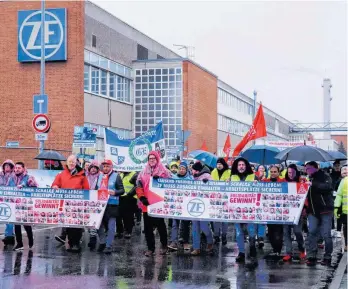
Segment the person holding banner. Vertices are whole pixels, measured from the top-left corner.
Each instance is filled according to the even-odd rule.
[[[285,225],[283,226],[284,236],[284,241],[286,249],[286,254],[283,258],[283,261],[287,262],[292,260],[292,246],[291,229],[293,229],[293,231],[296,237],[296,240],[300,254],[299,259],[304,260],[306,256],[305,252],[304,243],[304,238],[302,233],[303,219],[302,221],[303,217],[302,215],[297,225]],[[286,182],[294,182],[299,183],[300,181],[300,173],[297,168],[298,167],[294,164],[290,164],[288,167],[285,177]]]
[[[34,177],[29,175],[28,175],[27,171],[23,162],[16,162],[14,171],[15,173],[11,179],[10,178],[9,186],[16,186],[21,189],[21,188],[26,187],[38,187],[38,185]],[[21,251],[24,249],[23,246],[22,236],[21,225],[15,225],[15,230],[16,240],[17,244],[13,250],[16,251]],[[31,226],[24,225],[24,228],[27,233],[27,235],[29,243],[29,249],[31,250],[34,244],[33,234]]]
[[[154,194],[149,190],[150,186],[151,176],[155,179],[162,178],[170,178],[171,174],[163,165],[160,160],[160,156],[157,151],[151,151],[148,156],[148,161],[145,167],[139,174],[137,181],[137,185],[136,192],[139,200],[140,200],[143,213],[144,227],[145,236],[148,249],[145,253],[145,256],[149,257],[154,255],[155,249],[155,240],[153,228],[156,227],[160,236],[160,240],[162,247],[160,251],[160,255],[166,255],[168,251],[167,244],[168,246],[167,231],[166,225],[163,218],[158,218],[150,217],[147,212],[147,208],[151,203],[151,194]]]
[[[89,183],[84,171],[81,167],[77,165],[77,159],[75,155],[70,155],[67,159],[67,164],[65,168],[62,172],[57,175],[52,185],[52,189],[68,189],[85,190],[89,190]],[[66,233],[67,231],[69,247],[68,251],[73,252],[80,252],[81,249],[80,244],[80,240],[82,236],[83,229],[79,228],[67,228]]]
[[[110,195],[108,201],[102,222],[102,223],[98,231],[100,242],[98,252],[103,252],[106,254],[112,254],[112,242],[113,242],[116,230],[116,219],[119,215],[119,200],[120,196],[124,194],[124,187],[122,181],[121,176],[113,170],[113,164],[111,160],[104,160],[102,163],[102,174],[99,174],[96,189],[103,190],[107,190]]]
[[[308,236],[306,240],[307,262],[307,266],[315,266],[317,262],[316,253],[317,255],[317,242],[319,230],[325,242],[325,251],[323,260],[321,262],[322,265],[329,266],[331,263],[331,257],[333,250],[333,245],[331,231],[334,206],[332,182],[331,177],[323,171],[319,169],[318,165],[314,160],[305,164],[306,171],[309,177],[309,182],[310,188],[307,196],[308,202],[307,210],[308,218]]]
[[[9,186],[9,183],[14,174],[14,169],[15,165],[13,161],[8,159],[9,160],[4,161],[2,165],[2,172],[0,172],[0,186]],[[5,233],[5,238],[1,241],[3,241],[5,246],[8,245],[14,245],[15,243],[14,230],[14,225],[12,224],[6,224]]]
[[[171,241],[170,245],[168,245],[169,248],[173,250],[177,250],[178,248],[178,231],[180,231],[179,236],[180,234],[179,241],[181,243],[183,243],[184,249],[185,250],[190,250],[189,239],[190,225],[190,221],[188,220],[173,220],[173,223],[171,231]],[[188,169],[188,165],[184,162],[181,162],[179,166],[178,174],[173,176],[174,179],[188,180],[192,180],[193,179]]]
[[[249,162],[245,158],[239,157],[233,163],[231,171],[232,172],[231,181],[234,182],[255,182],[255,176],[252,170]],[[256,258],[256,254],[257,256],[255,243],[256,235],[256,228],[255,224],[250,223],[246,225],[249,237],[250,261],[248,265],[253,266],[257,266],[258,263]],[[236,263],[241,263],[245,262],[245,252],[244,237],[243,224],[237,223],[235,224],[236,232],[236,236],[239,253],[236,259]]]
[[[207,247],[206,251],[209,255],[213,253],[213,237],[212,232],[209,226],[209,221],[192,221],[192,228],[193,246],[193,250],[191,253],[192,256],[197,256],[201,253],[200,249],[201,245],[201,232],[203,232],[206,237],[207,241]],[[204,182],[202,183],[206,183],[212,179],[209,168],[207,166],[203,166],[200,162],[196,162],[192,167],[192,173],[195,180],[200,180]]]
[[[228,167],[228,165],[225,160],[224,158],[218,158],[216,168],[213,170],[211,175],[213,180],[218,181],[229,181],[231,175],[231,171]],[[214,226],[214,236],[215,242],[217,245],[220,241],[220,233],[221,235],[222,246],[227,244],[227,237],[228,223],[220,222],[215,222],[213,226]]]
[[[264,257],[269,260],[278,260],[282,257],[280,256],[283,244],[283,225],[279,224],[269,224],[267,225],[268,229],[268,235],[273,251],[272,253],[271,253]],[[263,181],[268,182],[285,182],[285,179],[281,178],[280,175],[280,170],[279,166],[273,165],[269,168],[270,174],[270,178],[269,178]]]

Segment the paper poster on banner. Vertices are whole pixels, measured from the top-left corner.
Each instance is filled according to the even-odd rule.
[[[160,179],[156,180],[152,180],[148,197],[151,204],[148,208],[149,216],[180,219],[228,222],[253,223],[297,224],[302,212],[308,189],[308,185],[300,183],[244,182],[231,182],[209,181],[206,185],[201,181],[169,179]]]
[[[56,176],[62,171],[58,170],[44,170],[32,169],[28,169],[28,173],[29,175],[34,177],[38,184],[38,187],[41,188],[51,188],[51,186]]]
[[[47,189],[43,188],[25,188],[19,189],[15,187],[0,187],[0,223],[9,223],[37,225],[45,225],[61,227],[99,228],[105,211],[109,196],[107,190],[94,191],[90,190]]]
[[[125,139],[110,130],[105,129],[105,136],[104,140],[105,144],[105,158],[113,160],[114,168],[118,171],[141,171],[145,166],[147,161],[147,157],[150,151],[155,150],[159,152],[161,157],[162,162],[166,163],[166,152],[162,121],[154,127],[135,139]]]
[[[92,128],[85,127],[81,126],[75,126],[74,128],[73,145],[72,151],[79,159],[92,160],[95,158],[96,154],[96,131]]]

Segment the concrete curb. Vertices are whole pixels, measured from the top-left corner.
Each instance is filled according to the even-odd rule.
[[[329,289],[337,289],[340,287],[343,277],[344,279],[345,272],[347,268],[347,252],[345,252],[342,257],[339,264],[335,274],[334,278],[331,283],[329,287]]]

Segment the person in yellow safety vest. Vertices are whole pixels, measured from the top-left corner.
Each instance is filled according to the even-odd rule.
[[[344,251],[347,252],[347,225],[348,203],[348,177],[346,176],[341,180],[341,181],[339,186],[337,192],[336,198],[334,204],[334,214],[336,218],[336,219],[340,219],[342,222],[343,227],[344,237],[345,244]],[[344,171],[346,175],[347,168],[348,167],[344,167],[341,169],[345,168]]]
[[[124,186],[125,192],[120,198],[120,216],[116,220],[117,234],[115,235],[119,238],[122,238],[124,233],[124,239],[130,239],[134,225],[134,215],[137,209],[137,198],[135,190],[135,186],[138,173],[134,172],[124,172],[120,174]]]
[[[236,159],[233,163],[231,171],[232,176],[231,177],[232,182],[255,182],[255,176],[252,170],[250,163],[244,158],[241,157]],[[246,224],[249,237],[250,261],[251,261],[247,266],[253,267],[257,267],[256,250],[255,242],[256,232],[256,227],[254,223]],[[244,239],[243,224],[237,223],[235,225],[236,231],[236,235],[237,243],[239,251],[239,254],[236,259],[236,263],[243,263],[245,260],[245,250]]]
[[[229,181],[231,175],[231,171],[228,167],[228,165],[225,160],[224,158],[218,158],[216,168],[212,171],[211,175],[213,180],[218,181]],[[227,244],[227,237],[228,223],[224,222],[214,222],[213,226],[214,236],[214,240],[215,244],[221,243],[220,242],[220,233],[221,235],[222,246]]]

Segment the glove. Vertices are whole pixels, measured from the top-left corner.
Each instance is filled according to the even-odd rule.
[[[143,203],[142,204],[145,206],[146,206],[150,205],[147,198],[143,196],[142,197],[141,196],[139,200]]]
[[[156,175],[152,177],[154,178],[152,179],[158,180],[160,177]]]
[[[204,182],[202,183],[206,183],[205,184],[210,180],[206,179],[201,180]]]
[[[338,211],[338,208],[334,208],[334,215],[336,218],[337,219],[341,218],[340,217],[340,215]]]

